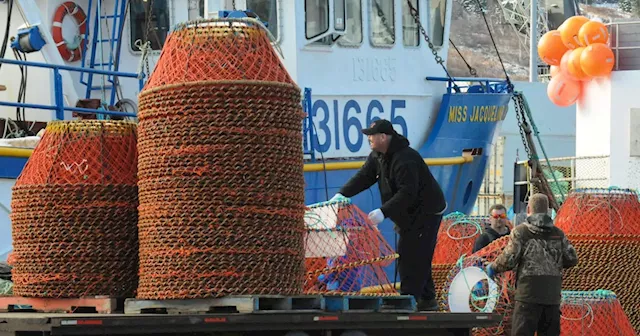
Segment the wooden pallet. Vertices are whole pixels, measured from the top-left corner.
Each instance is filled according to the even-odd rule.
[[[149,300],[129,299],[125,300],[124,307],[125,314],[195,314],[218,313],[254,313],[287,312],[323,311],[325,307],[322,296],[276,296],[266,295],[264,296],[231,296],[220,298],[173,300]]]
[[[0,312],[34,312],[57,313],[94,313],[107,314],[116,313],[118,309],[118,299],[105,297],[64,298],[35,298],[10,296],[8,297],[0,297]]]

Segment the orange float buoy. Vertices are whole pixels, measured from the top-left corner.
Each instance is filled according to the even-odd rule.
[[[581,70],[586,74],[593,77],[600,77],[609,75],[613,68],[615,62],[613,53],[611,49],[602,43],[596,43],[590,45],[583,50],[580,56],[580,62]]]
[[[553,66],[550,67],[550,75],[552,78],[557,75],[557,74],[561,72],[560,66],[551,65]]]
[[[590,76],[584,72],[581,66],[581,55],[585,49],[585,47],[578,47],[572,51],[569,57],[568,65],[567,69],[570,74],[580,81],[586,81],[591,79],[591,76]]]
[[[580,82],[572,80],[560,73],[549,82],[547,89],[547,93],[549,98],[555,105],[563,107],[569,106],[575,103],[581,94],[582,87]]]
[[[563,56],[561,60],[560,69],[561,73],[566,76],[570,79],[576,81],[579,79],[577,78],[571,74],[568,70],[568,64],[570,60],[571,55],[573,51],[574,50],[567,50],[567,51]]]
[[[609,36],[608,30],[604,24],[600,22],[596,21],[589,21],[584,24],[580,29],[578,35],[581,46],[587,46],[596,43],[607,43]]]
[[[570,49],[575,49],[581,46],[580,41],[578,37],[579,32],[582,26],[590,20],[583,16],[573,16],[565,21],[559,29],[560,35],[561,33],[561,38],[565,46]]]
[[[567,51],[567,47],[564,44],[561,37],[560,32],[556,30],[552,30],[544,34],[540,39],[537,46],[539,55],[542,60],[546,63],[550,65],[559,65],[563,54]]]

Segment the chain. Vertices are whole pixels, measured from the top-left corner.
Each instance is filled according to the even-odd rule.
[[[146,29],[144,35],[144,42],[150,41],[149,40],[149,34],[151,30],[151,25],[153,13],[153,8],[154,0],[151,0],[149,4],[148,10],[146,14]]]
[[[151,72],[149,62],[149,53],[153,51],[151,43],[149,39],[149,34],[151,30],[151,26],[153,11],[154,0],[151,0],[145,14],[146,28],[143,35],[143,40],[139,39],[135,41],[134,45],[139,48],[142,53],[139,68],[139,79],[142,79],[143,70],[146,69],[146,76],[150,76]]]
[[[558,212],[559,206],[555,197],[555,196],[552,192],[548,181],[545,176],[537,155],[538,154],[532,155],[532,148],[535,149],[533,141],[530,137],[531,129],[526,119],[523,100],[524,98],[521,93],[515,93],[512,97],[514,104],[518,124],[524,147],[528,157],[528,160],[532,174],[535,179],[532,179],[533,184],[537,186],[539,192],[546,194],[549,199],[550,206]]]
[[[522,103],[522,97],[518,94],[514,94],[512,97],[514,104],[516,116],[520,134],[522,139],[524,148],[527,154],[527,158],[530,160],[532,158],[530,148],[524,132],[528,125],[524,117],[524,107]]]
[[[237,10],[236,5],[236,0],[232,0],[232,8],[235,12],[236,8]]]
[[[410,13],[412,16],[420,31],[432,52],[432,53],[435,58],[436,63],[440,64],[449,79],[457,92],[460,92],[459,87],[455,83],[452,77],[447,70],[444,64],[444,59],[440,56],[438,54],[434,47],[434,46],[420,21],[419,13],[418,13],[417,9],[412,6],[411,0],[406,0],[409,7]]]
[[[382,22],[388,33],[395,42],[395,36],[394,32],[389,25],[386,17],[378,2],[379,1],[374,1],[374,3],[376,7],[378,17],[380,18]]]

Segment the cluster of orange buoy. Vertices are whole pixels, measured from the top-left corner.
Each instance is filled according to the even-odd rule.
[[[540,38],[538,45],[538,53],[541,59],[551,67],[551,80],[548,85],[547,92],[549,99],[557,106],[569,106],[575,103],[581,96],[583,83],[599,77],[607,77],[611,72],[614,65],[614,54],[607,44],[609,39],[609,34],[606,26],[597,19],[591,20],[583,16],[574,16],[569,18],[556,30],[549,31]]]

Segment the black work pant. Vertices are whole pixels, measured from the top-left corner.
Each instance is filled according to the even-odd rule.
[[[397,249],[399,255],[398,268],[401,284],[401,294],[406,295],[413,295],[417,301],[421,299],[425,301],[435,299],[436,295],[435,286],[432,275],[432,260],[437,241],[437,235],[442,217],[442,215],[426,215],[420,222],[414,224],[421,224],[407,230],[402,230],[400,234]]]
[[[512,319],[512,336],[533,336],[537,331],[537,336],[560,336],[560,305],[545,305],[516,301]]]

